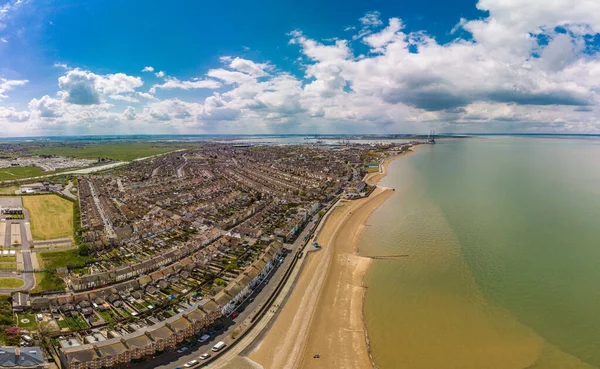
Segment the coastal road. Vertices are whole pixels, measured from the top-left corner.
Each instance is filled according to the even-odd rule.
[[[272,303],[272,308],[267,311],[256,323],[246,335],[231,348],[217,358],[213,362],[206,366],[206,369],[230,369],[236,367],[231,365],[235,360],[248,354],[252,348],[262,337],[265,332],[270,328],[284,306],[290,294],[296,285],[298,278],[304,267],[305,258],[295,264],[288,278]],[[330,214],[336,206],[332,206],[321,220],[316,215],[311,221],[297,240],[296,251],[304,242],[304,237],[309,234],[310,230],[320,221],[315,233],[315,236],[319,233],[320,229]],[[310,252],[321,252],[322,250],[315,249],[309,245],[306,249],[306,254]]]
[[[292,262],[297,250],[304,245],[304,239],[318,222],[318,216],[314,216],[308,223],[292,245],[286,245],[290,251],[280,266],[266,278],[265,282],[249,298],[244,306],[242,311],[236,310],[239,315],[234,319],[227,320],[225,330],[214,334],[206,343],[198,344],[182,354],[171,351],[166,353],[161,356],[132,366],[137,369],[171,369],[182,366],[187,362],[198,359],[201,354],[208,353],[215,356],[211,349],[216,342],[223,341],[231,346],[231,334],[242,326],[246,327],[251,324],[250,320],[258,311],[273,292]],[[227,365],[254,341],[277,313],[277,309],[272,308],[256,324],[246,336],[215,358],[208,368],[221,368]],[[276,300],[275,304],[282,304],[284,296]],[[287,286],[291,288],[290,282],[296,277],[288,279]],[[286,295],[280,292],[278,296]],[[204,362],[200,364],[208,364]]]

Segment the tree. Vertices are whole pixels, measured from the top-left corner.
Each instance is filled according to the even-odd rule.
[[[239,266],[237,262],[233,262],[229,264],[225,267],[226,272],[227,271],[231,271],[235,270],[239,268]]]
[[[224,280],[220,278],[216,278],[214,281],[214,283],[218,286],[224,287],[227,286],[227,282]]]
[[[79,255],[82,256],[88,256],[90,251],[89,245],[86,244],[86,243],[82,243],[84,244],[79,245],[78,250]]]

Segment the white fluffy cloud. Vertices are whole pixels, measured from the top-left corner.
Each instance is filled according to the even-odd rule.
[[[41,118],[55,118],[63,116],[65,109],[62,101],[58,99],[54,99],[46,95],[39,99],[32,99],[29,104],[29,109],[36,117]]]
[[[476,7],[488,12],[489,16],[475,20],[461,19],[450,33],[456,35],[466,32],[455,32],[462,27],[470,36],[442,44],[425,31],[409,32],[401,18],[382,19],[379,12],[370,12],[359,18],[348,39],[318,40],[299,30],[290,32],[290,44],[298,50],[302,76],[280,70],[274,64],[230,56],[221,57],[221,65],[191,78],[168,77],[148,65],[141,70],[165,79],[144,92],[141,78],[120,73],[101,75],[79,69],[69,70],[59,80],[60,92],[54,97],[46,96],[30,101],[28,113],[5,107],[0,112],[0,121],[41,121],[45,124],[87,124],[113,128],[120,119],[123,124],[174,127],[185,129],[214,130],[218,132],[323,131],[423,132],[430,128],[471,131],[516,129],[521,130],[600,132],[599,106],[600,60],[598,52],[589,47],[590,39],[600,33],[600,1],[582,0],[575,7],[569,0],[555,0],[549,3],[541,0],[480,0]],[[176,98],[180,90],[198,90],[199,98]],[[19,84],[0,79],[0,94]],[[170,98],[160,100],[155,94],[160,90]],[[363,54],[356,54],[360,48],[368,50]]]
[[[221,59],[224,61],[230,61],[228,65],[231,69],[239,71],[247,74],[254,77],[263,77],[268,75],[268,70],[272,69],[271,65],[267,63],[256,63],[250,60],[244,59],[237,57],[232,59],[231,57],[225,57]]]
[[[186,90],[193,89],[215,89],[221,86],[219,82],[213,80],[201,79],[197,78],[193,80],[189,81],[181,81],[176,78],[170,77],[169,76],[163,84],[154,84],[150,90],[150,93],[154,94],[158,89],[182,89]]]
[[[133,101],[124,94],[130,94],[143,85],[142,78],[130,76],[122,73],[104,75],[100,75],[87,71],[76,69],[68,72],[66,75],[59,77],[58,81],[59,85],[63,92],[62,97],[65,102],[78,105],[92,105],[101,104],[103,96],[109,96],[114,99],[118,100]]]
[[[128,120],[134,120],[136,117],[137,116],[135,108],[131,106],[128,106],[123,113],[123,116]]]
[[[9,122],[24,122],[28,120],[30,115],[29,112],[25,111],[18,111],[13,108],[8,108],[0,107],[0,120],[4,119],[5,120]]]
[[[164,122],[174,120],[188,120],[193,118],[201,108],[201,104],[187,102],[177,99],[168,99],[158,102],[149,104],[144,110],[144,114],[150,119]]]

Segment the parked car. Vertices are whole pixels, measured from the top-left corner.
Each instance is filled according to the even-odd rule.
[[[209,354],[201,354],[203,355],[199,356],[199,359],[204,360],[208,360],[206,359],[210,358],[211,355]]]
[[[184,363],[184,367],[188,368],[193,366],[199,363],[198,362],[197,360],[193,360],[189,362],[185,364]]]
[[[217,343],[212,349],[213,352],[216,352],[220,350],[226,346],[225,342],[221,341]]]
[[[183,347],[178,350],[177,349],[177,353],[182,353],[188,350],[188,347],[184,347],[186,346]]]
[[[209,338],[210,340],[210,335],[206,334],[202,335],[199,339],[198,342],[202,343],[208,340]]]
[[[239,314],[240,313],[236,312],[232,314],[232,318],[236,318]]]

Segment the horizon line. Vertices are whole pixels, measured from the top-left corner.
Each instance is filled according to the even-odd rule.
[[[358,137],[362,136],[381,137],[387,137],[392,138],[393,136],[408,137],[426,137],[429,133],[388,133],[384,134],[370,133],[309,133],[299,134],[271,133],[250,134],[246,133],[235,134],[231,133],[219,134],[194,134],[172,133],[155,133],[153,134],[95,134],[73,135],[49,135],[27,136],[9,136],[0,138],[0,143],[4,140],[27,139],[54,138],[82,138],[105,137],[109,138],[118,137],[309,137],[314,136],[315,138],[324,137]],[[579,136],[600,137],[600,133],[530,133],[520,132],[510,133],[506,132],[502,133],[459,133],[441,132],[434,135],[440,137],[491,136]]]

